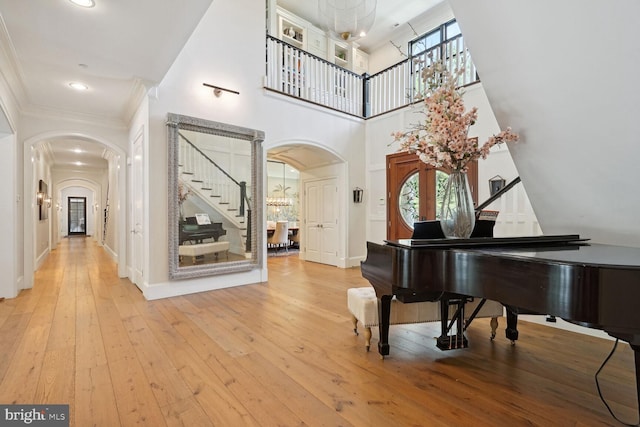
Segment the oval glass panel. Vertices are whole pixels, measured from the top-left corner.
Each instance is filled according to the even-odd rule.
[[[412,229],[415,221],[418,221],[419,217],[419,173],[417,172],[410,176],[402,185],[400,189],[398,204],[401,217],[407,226]]]
[[[439,220],[440,218],[441,210],[443,202],[444,192],[445,186],[449,176],[449,174],[445,172],[440,170],[436,170],[436,199],[435,197],[436,204],[435,211],[436,219]]]

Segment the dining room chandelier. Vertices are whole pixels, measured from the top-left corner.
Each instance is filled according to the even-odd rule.
[[[346,41],[352,41],[365,36],[372,26],[375,20],[377,0],[319,0],[319,6],[318,10],[321,26],[335,37],[339,38]]]
[[[266,200],[266,205],[269,206],[283,207],[284,206],[292,206],[293,204],[292,199],[288,198],[271,197],[267,197]]]

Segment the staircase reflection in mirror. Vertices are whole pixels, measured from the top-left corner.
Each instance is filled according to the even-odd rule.
[[[167,120],[168,131],[169,163],[169,243],[169,277],[175,279],[233,273],[262,268],[264,240],[263,219],[263,204],[253,202],[263,200],[262,187],[262,143],[264,136],[262,131],[170,113]]]

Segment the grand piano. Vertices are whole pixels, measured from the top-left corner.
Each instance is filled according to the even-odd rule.
[[[217,222],[206,224],[198,224],[195,217],[186,217],[184,223],[180,224],[179,233],[179,244],[181,245],[186,242],[197,243],[201,243],[207,239],[212,239],[217,242],[219,238],[227,233],[221,222]]]
[[[583,326],[603,330],[613,337],[629,343],[634,352],[637,392],[640,397],[640,248],[636,248],[590,243],[576,235],[510,238],[431,239],[387,241],[383,244],[367,242],[367,259],[361,263],[362,275],[372,284],[379,300],[380,339],[377,347],[382,357],[390,354],[388,341],[390,304],[393,295],[404,302],[425,301],[446,301],[467,296],[490,299],[503,303],[507,309],[506,337],[514,341],[518,338],[517,317],[519,312],[549,314]]]

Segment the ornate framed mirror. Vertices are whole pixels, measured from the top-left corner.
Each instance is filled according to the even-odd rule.
[[[263,156],[262,143],[265,135],[262,131],[170,113],[168,117],[168,205],[169,275],[171,279],[182,279],[239,272],[262,268],[264,244],[263,213]]]

